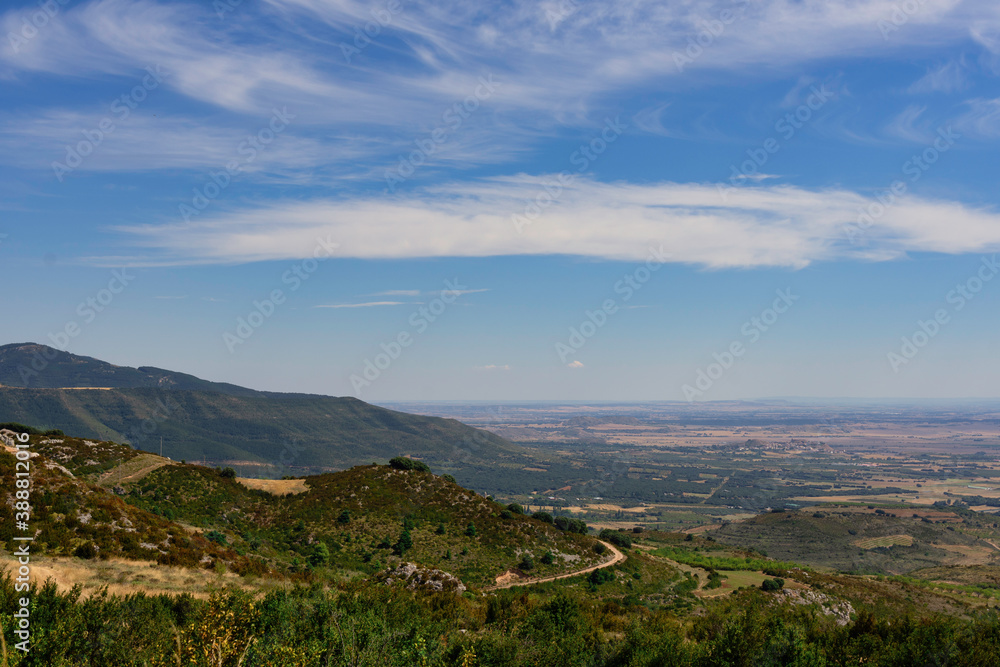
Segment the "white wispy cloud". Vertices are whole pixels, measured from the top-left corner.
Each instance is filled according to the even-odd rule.
[[[475,367],[475,370],[486,371],[507,371],[511,370],[511,366],[507,364],[501,365],[490,364],[490,365],[479,366]]]
[[[578,360],[573,361],[566,364],[568,368],[584,368],[585,366],[583,363]]]
[[[374,307],[391,306],[406,305],[408,302],[394,301],[376,301],[374,302],[354,303],[332,304],[327,304],[312,306],[315,308],[328,308],[332,309],[349,308],[361,308]]]
[[[971,137],[987,139],[995,139],[1000,138],[1000,98],[992,99],[976,99],[970,100],[966,103],[967,111],[960,115],[955,122],[956,127],[963,133]]]
[[[380,28],[375,46],[348,62],[339,48],[373,20],[371,3],[348,0],[267,0],[259,5],[245,3],[221,20],[210,3],[159,2],[152,0],[90,0],[66,6],[37,35],[15,49],[5,39],[0,46],[0,79],[15,80],[39,73],[81,81],[115,79],[127,90],[148,66],[164,68],[164,89],[189,101],[188,117],[132,118],[81,168],[100,170],[202,169],[230,156],[235,139],[278,103],[297,116],[293,127],[251,167],[258,176],[313,185],[382,175],[441,124],[447,110],[477,89],[481,78],[495,76],[499,89],[430,155],[419,177],[431,176],[435,167],[496,163],[518,157],[555,129],[591,127],[616,110],[623,93],[654,89],[666,95],[706,81],[787,75],[804,64],[832,57],[900,56],[917,47],[967,43],[970,35],[987,50],[994,49],[1000,21],[991,0],[924,0],[902,28],[885,38],[877,25],[898,13],[898,0],[773,0],[747,3],[718,0],[666,3],[659,0],[618,0],[608,3],[517,0],[502,5],[463,0],[445,5],[429,0],[410,0]],[[0,118],[0,161],[37,168],[104,112],[82,114],[47,108],[29,117]],[[637,113],[635,131],[678,137],[724,138],[705,118],[686,131],[669,122],[670,102],[665,100]],[[736,8],[738,17],[681,68],[677,59],[723,11]],[[951,63],[929,73],[914,89],[955,89],[960,77]],[[32,3],[0,14],[0,33],[15,32],[37,7]],[[784,100],[790,104],[811,79],[805,76]],[[212,114],[220,110],[229,114],[228,125]]]
[[[909,86],[908,91],[913,94],[943,93],[948,94],[958,92],[964,89],[969,85],[967,73],[967,67],[963,59],[952,61],[929,69],[925,75]]]
[[[614,260],[645,261],[652,246],[672,255],[666,260],[712,268],[780,266],[801,268],[815,261],[838,259],[892,259],[910,252],[970,253],[1000,250],[1000,213],[955,202],[905,195],[866,231],[863,246],[848,243],[846,230],[874,200],[860,193],[841,189],[810,189],[777,185],[734,188],[724,193],[714,184],[670,183],[635,185],[581,179],[564,189],[559,200],[533,221],[524,217],[526,207],[553,177],[521,176],[439,186],[405,197],[272,202],[244,211],[225,212],[188,224],[136,225],[119,228],[139,251],[128,260],[134,263],[171,264],[229,263],[306,257],[320,237],[339,244],[338,256],[370,259],[520,255],[573,255]],[[121,264],[122,258],[91,258],[97,263]]]

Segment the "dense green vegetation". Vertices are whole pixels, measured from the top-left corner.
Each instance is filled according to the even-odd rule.
[[[4,627],[8,664],[27,667],[190,665],[194,666],[297,667],[327,665],[430,666],[663,667],[807,665],[820,667],[865,664],[883,666],[944,665],[977,667],[1000,664],[1000,615],[993,611],[964,618],[934,614],[892,615],[865,608],[844,625],[814,606],[782,602],[782,594],[750,589],[712,601],[696,617],[665,609],[650,609],[630,599],[604,596],[602,585],[574,588],[500,591],[490,597],[414,592],[368,584],[345,584],[327,591],[317,587],[276,590],[263,595],[234,590],[220,591],[207,600],[137,594],[124,597],[99,594],[83,601],[78,590],[60,594],[52,584],[36,588],[32,595],[32,651],[25,655],[13,649],[16,640],[8,623]],[[10,619],[16,596],[9,575],[0,580],[0,612]]]

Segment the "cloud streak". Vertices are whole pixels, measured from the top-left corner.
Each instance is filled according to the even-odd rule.
[[[914,252],[967,253],[1000,250],[1000,213],[947,201],[906,196],[893,206],[866,232],[864,246],[847,243],[845,231],[873,201],[859,193],[840,189],[813,190],[781,185],[746,187],[728,192],[724,200],[717,185],[682,183],[635,185],[581,179],[567,187],[558,201],[519,232],[514,218],[552,177],[519,176],[431,187],[413,196],[394,198],[355,198],[276,202],[237,212],[226,212],[190,224],[136,225],[119,228],[140,251],[129,261],[156,264],[234,263],[298,258],[320,238],[334,238],[340,245],[339,256],[367,259],[525,255],[573,255],[607,260],[644,261],[651,246],[671,255],[669,261],[711,268],[803,267],[813,262],[838,259],[889,260]],[[119,256],[105,263],[121,263]]]

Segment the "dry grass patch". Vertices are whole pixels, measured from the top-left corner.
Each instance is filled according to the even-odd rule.
[[[76,585],[82,586],[84,597],[88,597],[105,588],[112,594],[125,595],[141,592],[152,595],[189,593],[195,597],[207,598],[212,590],[225,586],[238,586],[249,589],[238,575],[230,572],[219,574],[213,571],[161,565],[144,561],[130,561],[122,559],[92,560],[64,557],[40,557],[32,556],[32,578],[34,582],[40,584],[50,579],[54,581],[60,590],[70,590]],[[16,560],[9,557],[1,557],[0,566],[11,569],[16,568]]]
[[[307,492],[308,488],[303,479],[272,480],[268,479],[244,478],[236,478],[237,481],[248,488],[258,490],[262,490],[277,496],[292,495]]]
[[[912,546],[914,539],[909,535],[902,534],[889,536],[866,538],[853,541],[853,544],[863,549],[871,549],[879,547],[906,546]]]

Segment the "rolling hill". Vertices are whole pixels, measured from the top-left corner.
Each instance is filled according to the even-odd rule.
[[[297,492],[281,496],[249,488],[230,471],[174,462],[120,444],[65,436],[30,435],[33,506],[31,523],[35,530],[34,553],[56,556],[118,558],[194,568],[216,564],[240,574],[269,574],[281,577],[309,573],[313,567],[329,566],[335,570],[373,575],[408,561],[449,571],[468,584],[487,587],[528,558],[533,574],[554,576],[601,564],[609,560],[592,537],[559,528],[561,523],[523,515],[458,485],[453,478],[418,469],[406,470],[397,459],[390,465],[369,465],[303,478]],[[8,553],[14,551],[14,488],[7,489],[0,504],[0,542]],[[15,431],[0,429],[0,472],[13,479]]]
[[[267,477],[338,470],[402,454],[419,458],[453,472],[462,482],[477,469],[529,461],[527,451],[493,434],[447,419],[419,416],[385,409],[348,397],[262,392],[155,368],[127,368],[35,344],[0,346],[0,422],[20,422],[94,439],[129,443],[140,450],[159,452],[161,437],[165,457],[237,466],[243,475]]]

